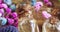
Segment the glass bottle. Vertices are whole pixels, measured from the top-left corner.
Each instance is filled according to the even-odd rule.
[[[56,17],[52,17],[48,19],[44,22],[44,23],[42,27],[42,32],[60,32],[60,22],[58,18]]]
[[[39,29],[35,19],[34,19],[32,14],[30,10],[26,15],[25,17],[21,17],[19,23],[20,21],[19,26],[20,32],[39,32]]]

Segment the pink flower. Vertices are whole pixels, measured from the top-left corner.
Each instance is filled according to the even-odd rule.
[[[2,15],[2,13],[0,13],[0,18]]]
[[[4,9],[0,9],[0,17],[3,16],[4,16]]]
[[[43,17],[47,18],[47,19],[52,16],[48,13],[46,12],[48,11],[43,11],[42,13]]]
[[[0,9],[0,13],[4,13],[4,9]]]
[[[6,16],[7,20],[8,18],[8,24],[11,25],[15,26],[16,28],[18,25],[18,19],[17,14],[18,13],[15,12],[11,13],[7,15]]]
[[[3,8],[6,8],[4,9],[8,8],[7,4],[2,3]]]
[[[41,7],[42,5],[43,7],[43,2],[37,2],[35,6],[34,6],[36,11],[38,11]]]

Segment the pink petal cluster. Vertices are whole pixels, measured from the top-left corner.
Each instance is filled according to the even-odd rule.
[[[43,6],[43,2],[37,2],[35,6],[34,6],[36,11],[40,11],[38,10]]]
[[[43,17],[47,18],[47,19],[51,17],[51,14],[47,13],[47,11],[42,11],[42,13]]]

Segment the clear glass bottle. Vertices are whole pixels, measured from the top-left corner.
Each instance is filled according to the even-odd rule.
[[[51,18],[45,21],[42,27],[42,32],[60,32],[60,22],[58,18],[56,17],[51,17]]]

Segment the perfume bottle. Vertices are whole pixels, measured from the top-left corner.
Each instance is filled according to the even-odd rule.
[[[29,19],[28,17],[24,17],[20,19],[19,24],[19,28],[20,32],[39,32],[39,29],[37,24],[35,20],[33,19]]]
[[[31,16],[32,15],[28,13],[28,16],[20,18],[19,25],[18,24],[20,32],[39,32],[39,29],[35,19]]]
[[[60,29],[60,22],[58,18],[56,17],[51,17],[45,21],[42,27],[42,32],[60,32],[59,27]]]

